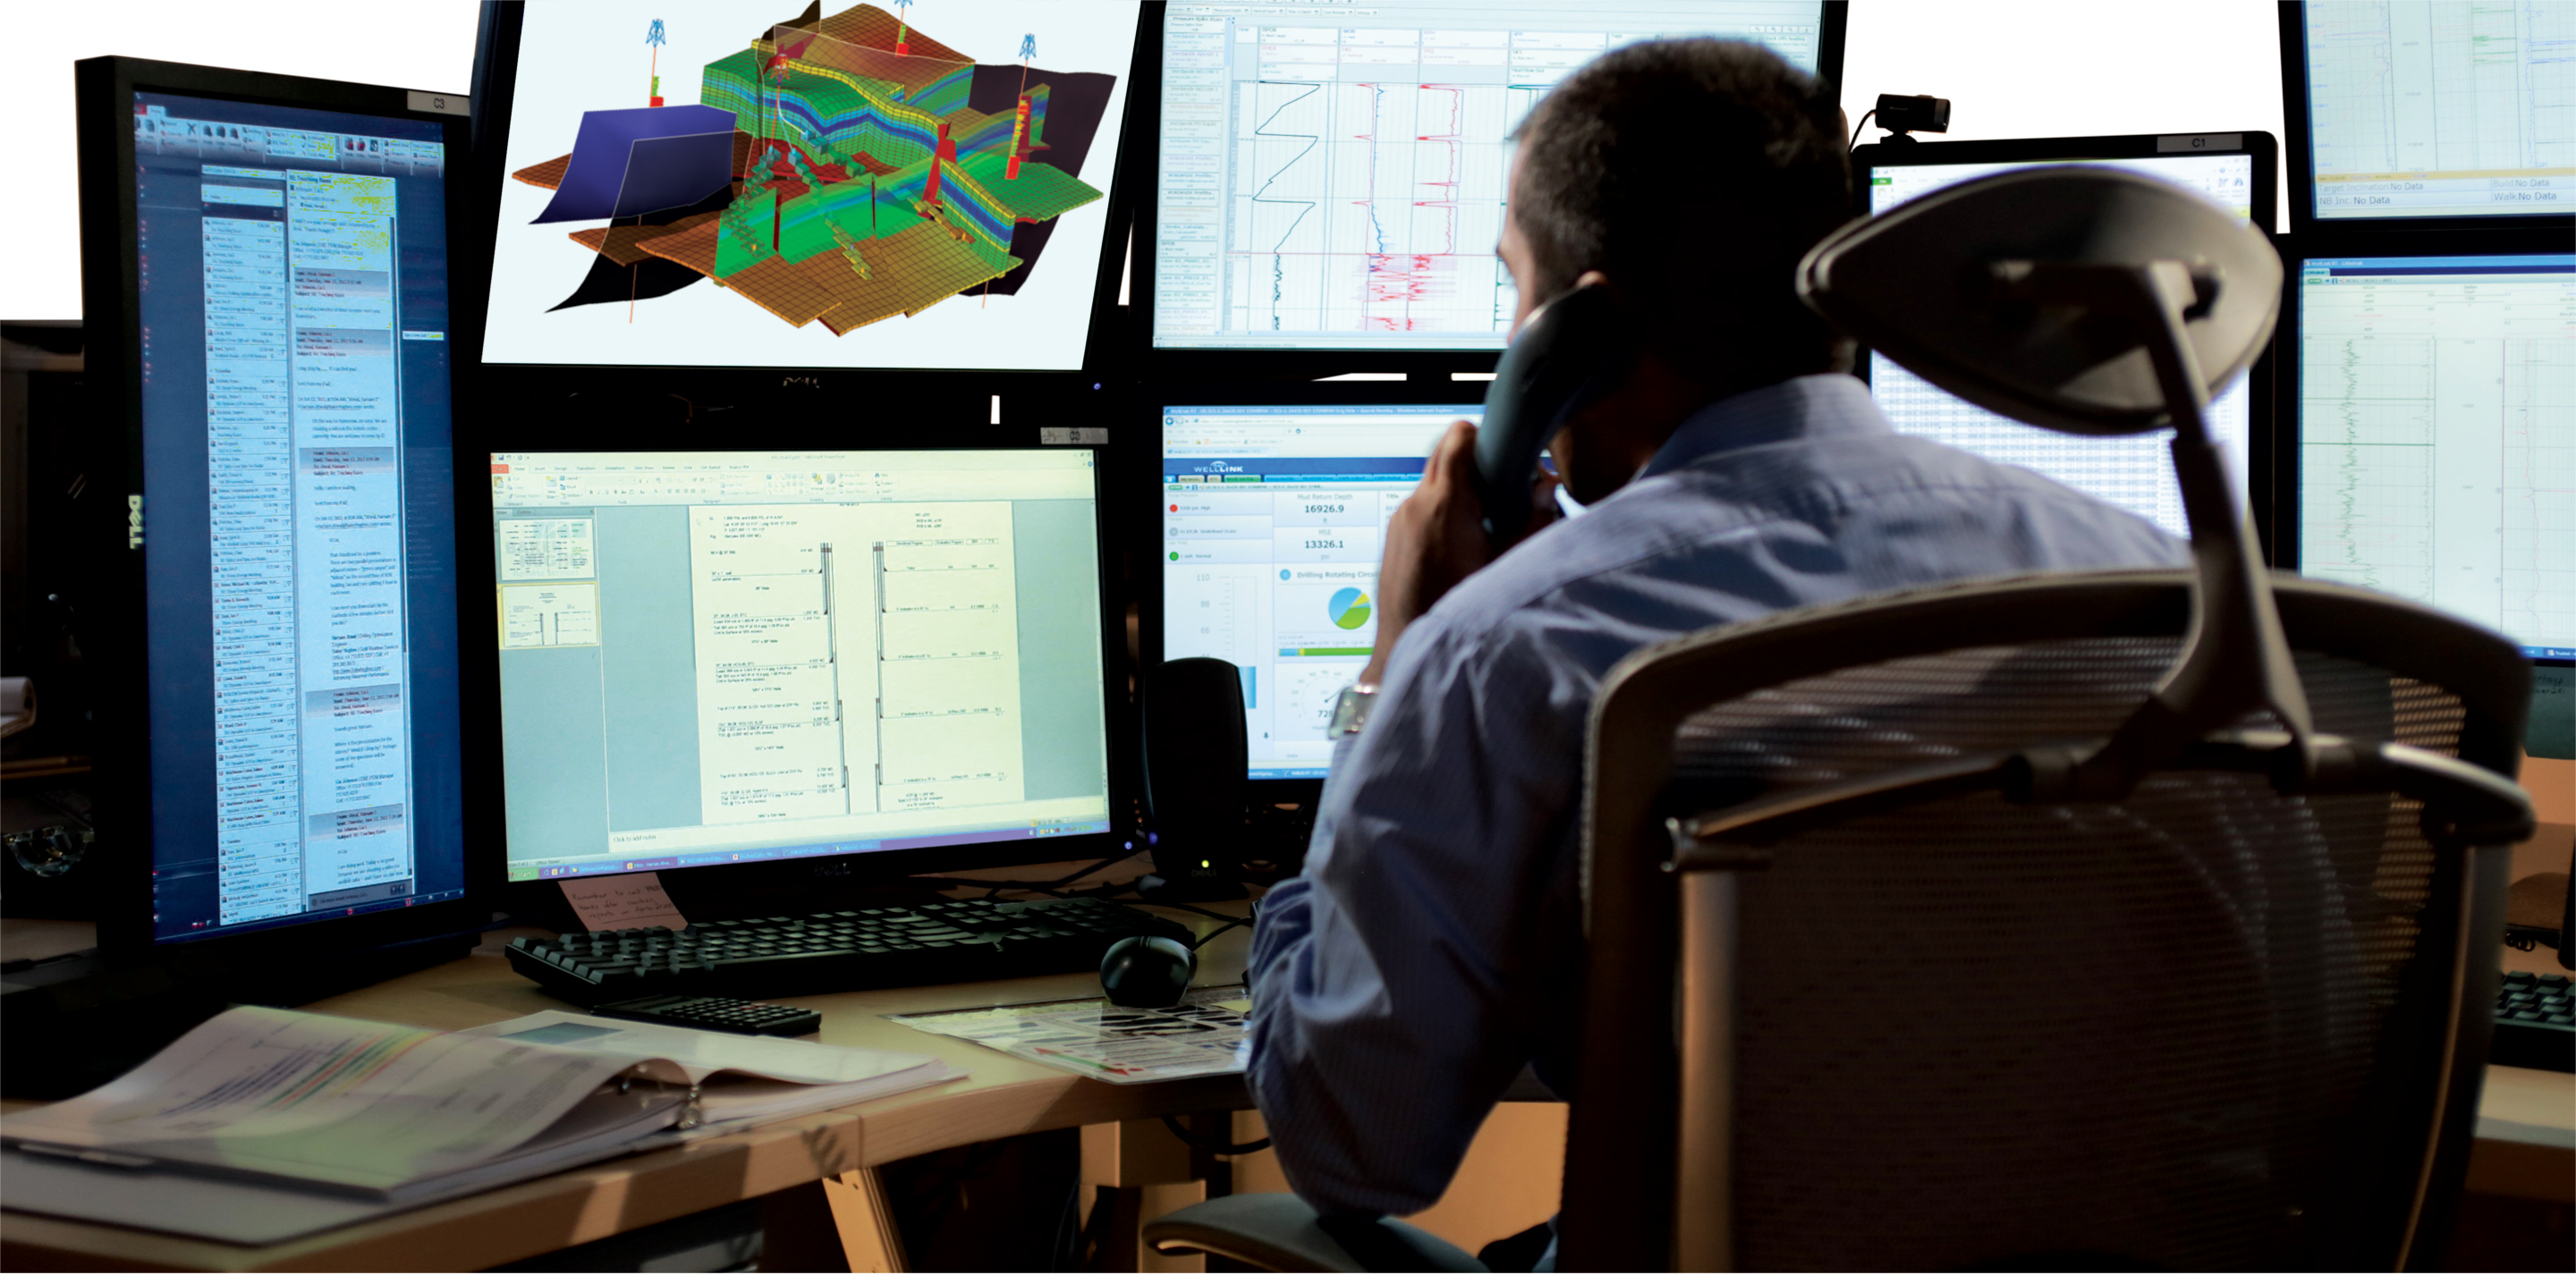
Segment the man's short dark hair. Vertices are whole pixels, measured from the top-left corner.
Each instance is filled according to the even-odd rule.
[[[1852,215],[1850,176],[1833,89],[1757,44],[1694,38],[1639,44],[1612,51],[1562,80],[1520,126],[1519,174],[1511,195],[1513,216],[1534,257],[1536,277],[1517,284],[1541,299],[1557,296],[1588,270],[1602,270],[1630,303],[1631,312],[1686,373],[1765,380],[1840,368],[1849,348],[1794,295],[1794,269],[1808,248]]]

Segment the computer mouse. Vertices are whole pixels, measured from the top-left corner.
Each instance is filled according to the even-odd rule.
[[[1162,936],[1131,936],[1113,943],[1105,952],[1101,967],[1101,982],[1106,997],[1116,1005],[1154,1009],[1178,1004],[1188,989],[1195,971],[1195,954],[1180,942]]]

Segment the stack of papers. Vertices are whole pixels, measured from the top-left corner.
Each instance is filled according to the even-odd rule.
[[[445,1033],[275,1009],[235,1008],[201,1026],[128,1075],[89,1094],[0,1121],[0,1207],[258,1244],[545,1174],[588,1161],[828,1109],[955,1078],[965,1073],[930,1056],[756,1038],[547,1012],[467,1032]]]

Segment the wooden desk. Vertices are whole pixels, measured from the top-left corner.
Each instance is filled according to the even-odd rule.
[[[516,1261],[716,1207],[934,1151],[1019,1134],[1250,1106],[1239,1076],[1211,1077],[1133,1086],[1115,1086],[882,1020],[885,1014],[1098,995],[1097,975],[1076,973],[956,985],[775,999],[824,1014],[823,1042],[937,1055],[971,1072],[962,1080],[698,1143],[616,1160],[275,1245],[246,1247],[15,1213],[0,1221],[0,1269],[158,1268],[222,1270],[475,1270]],[[306,1007],[314,1011],[445,1029],[473,1027],[563,1005],[511,971],[499,951],[521,930],[493,933],[475,956]],[[1238,981],[1248,947],[1245,927],[1218,936],[1202,951],[1200,984]],[[1163,914],[1205,932],[1219,923],[1167,910]]]
[[[715,1207],[849,1174],[924,1153],[1019,1134],[1081,1126],[1106,1129],[1163,1115],[1248,1109],[1239,1078],[1217,1077],[1140,1086],[1113,1086],[881,1020],[881,1014],[1077,997],[1097,992],[1093,975],[1070,975],[781,999],[824,1013],[826,1042],[938,1055],[972,1072],[961,1081],[673,1149],[618,1160],[277,1245],[249,1248],[12,1213],[0,1219],[0,1269],[186,1268],[195,1269],[479,1269],[585,1243]],[[2479,1194],[2566,1203],[2576,1192],[2576,1078],[2552,1072],[2490,1067],[2466,1189]],[[473,957],[311,1006],[315,1010],[450,1029],[477,1026],[560,1005],[511,972],[498,952],[516,932],[499,932]],[[12,921],[0,931],[9,958],[84,947],[87,928]],[[1239,927],[1215,938],[1203,952],[1203,984],[1239,979],[1249,934]],[[2554,955],[2507,951],[2507,968],[2555,969]],[[1249,1164],[1244,1186],[1281,1187]],[[1166,911],[1203,932],[1217,923]]]

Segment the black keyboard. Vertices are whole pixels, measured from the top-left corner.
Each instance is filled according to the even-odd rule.
[[[555,939],[514,938],[506,953],[513,968],[557,997],[582,1006],[660,995],[708,995],[750,998],[948,983],[1097,969],[1108,946],[1130,935],[1160,935],[1190,942],[1192,933],[1175,923],[1095,898],[1024,901],[948,900],[781,917],[693,923],[678,932],[662,927],[567,933]]]
[[[2564,1072],[2576,1072],[2576,994],[2567,975],[2508,972],[2503,977],[2496,1003],[2494,1036],[2489,1059],[2494,1063]]]

